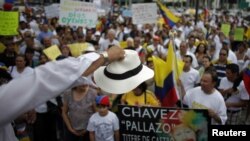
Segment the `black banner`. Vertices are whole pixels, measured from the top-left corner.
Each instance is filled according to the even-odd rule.
[[[208,141],[208,126],[210,123],[207,110],[180,109],[169,108],[149,107],[140,107],[120,105],[118,107],[118,115],[120,123],[120,133],[121,141],[164,141],[183,140],[181,139],[190,140],[197,140]]]

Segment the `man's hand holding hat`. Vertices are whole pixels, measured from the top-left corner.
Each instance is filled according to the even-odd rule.
[[[103,55],[105,57],[109,57],[107,58],[109,62],[117,61],[118,60],[122,60],[124,58],[125,52],[123,49],[117,46],[113,46],[107,50],[107,56]]]
[[[125,51],[121,48],[117,46],[113,46],[111,47],[106,51],[102,53],[101,52],[100,58],[93,62],[91,66],[81,75],[85,76],[88,76],[94,71],[98,68],[106,63],[107,60],[110,63],[116,61],[118,61],[123,60],[125,53]]]

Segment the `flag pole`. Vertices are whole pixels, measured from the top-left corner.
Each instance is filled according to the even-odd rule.
[[[177,60],[178,62],[177,58],[175,46],[175,41],[174,43],[175,37],[175,33],[176,35],[175,31],[171,32],[170,33],[170,41],[169,39],[170,43],[172,39],[172,45],[175,56],[174,60],[176,61],[174,62],[176,67],[176,69],[177,73],[176,71],[177,76],[180,76],[178,68],[178,65]],[[183,107],[183,102],[182,98],[183,90],[182,88],[179,87],[181,86],[175,85],[177,86],[176,89],[178,92],[178,93],[180,100],[180,105],[182,109]],[[175,83],[176,84],[178,84],[177,83],[175,79],[175,75],[173,75],[174,79],[173,79]]]
[[[196,0],[196,6],[195,10],[196,8],[195,15],[195,25],[197,25],[198,20],[198,16],[199,4],[199,0]]]

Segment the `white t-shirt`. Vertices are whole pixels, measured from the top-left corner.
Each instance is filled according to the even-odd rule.
[[[226,78],[228,77],[223,77],[220,82],[220,84],[218,88],[224,90],[228,89],[233,87],[233,82],[230,81]],[[235,102],[233,103],[238,102],[240,101],[240,99],[239,95],[232,94],[234,95],[232,95],[224,100],[226,100],[226,102]],[[241,109],[239,108],[233,108],[231,107],[227,109],[231,110],[235,110],[236,111]],[[223,96],[226,97],[228,96]]]
[[[228,77],[223,77],[220,82],[220,84],[218,88],[224,90],[228,89],[233,87],[233,82],[230,81],[226,78]]]
[[[199,73],[198,71],[192,68],[189,68],[191,69],[187,72],[183,71],[183,72],[180,77],[180,79],[182,83],[185,90],[186,91],[195,87],[195,85],[199,83],[200,78]]]
[[[216,88],[212,94],[208,94],[204,93],[200,86],[195,88],[194,88],[187,91],[185,96],[184,97],[184,101],[183,99],[184,104],[188,105],[189,108],[200,109],[210,109],[214,111],[220,118],[222,122],[224,125],[227,119],[227,109],[223,98],[221,94]],[[213,119],[212,118],[211,124],[214,125],[219,124]]]
[[[192,62],[192,66],[193,68],[197,68],[199,66],[198,63],[196,56],[191,52],[189,51],[187,51],[186,55],[190,55],[192,57],[193,61]],[[180,53],[180,51],[179,49],[176,53],[177,58],[183,60],[183,59]]]
[[[114,141],[114,131],[120,130],[119,129],[119,121],[117,117],[113,112],[109,111],[107,115],[105,116],[100,116],[98,112],[97,112],[90,117],[89,122],[87,128],[88,131],[94,131],[95,133],[95,141]]]
[[[19,73],[17,70],[17,67],[16,66],[12,66],[9,68],[9,72],[14,80],[14,78],[17,78],[21,77],[27,75],[28,75],[32,73],[33,73],[33,69],[32,68],[27,66],[28,67],[24,67],[26,68],[22,71],[24,72]]]
[[[167,55],[167,51],[168,49],[163,47],[162,45],[158,44],[156,48],[153,44],[150,45],[146,48],[149,49],[153,51],[153,55],[156,56],[161,57],[162,55],[165,56]]]
[[[237,58],[235,54],[232,50],[229,49],[228,54],[227,60],[231,62],[232,63],[238,64],[237,63]],[[214,60],[220,59],[219,58],[219,52],[221,51],[217,52],[216,52],[214,56]]]
[[[234,94],[227,99],[226,102],[235,103],[237,103],[241,101],[242,100],[249,100],[249,96],[247,91],[246,89],[243,81],[242,80],[240,84],[237,88],[239,92],[238,94]],[[236,111],[241,110],[241,107],[229,107],[231,108],[227,108],[232,111]]]
[[[108,39],[104,40],[101,44],[100,42],[100,51],[106,51],[108,49],[109,45],[113,45],[120,46],[120,43],[116,40],[114,39],[112,42]]]

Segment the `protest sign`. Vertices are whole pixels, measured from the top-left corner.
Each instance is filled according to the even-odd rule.
[[[61,56],[61,51],[59,49],[57,45],[54,45],[50,47],[43,50],[44,54],[51,60],[55,60],[60,54]]]
[[[45,13],[47,18],[59,17],[60,10],[59,9],[60,5],[58,4],[53,4],[48,6],[47,6],[43,9],[45,9]]]
[[[1,11],[0,12],[0,35],[5,35],[3,36],[12,35],[17,35],[18,33],[19,17],[18,19],[19,15],[18,12]]]
[[[231,28],[230,24],[222,24],[221,27],[221,33],[222,31],[227,38],[229,36],[230,28]]]
[[[145,24],[156,23],[157,19],[157,7],[156,3],[145,3],[141,4],[133,4],[132,7],[132,18],[133,24]]]
[[[59,23],[63,25],[78,26],[91,27],[95,27],[95,26],[97,22],[97,10],[93,3],[84,2],[67,0],[61,0],[60,5],[60,10]]]
[[[210,120],[208,117],[208,110],[180,109],[169,108],[155,107],[140,107],[134,106],[118,105],[118,114],[120,125],[120,137],[121,141],[129,141],[133,140],[148,141],[166,141],[179,140],[176,138],[183,138],[192,136],[194,140],[201,140],[206,141],[208,133],[208,124],[210,124]],[[188,130],[190,132],[185,132]],[[199,131],[199,134],[196,133]]]
[[[234,31],[234,41],[243,41],[244,33],[244,29],[242,28],[236,28]]]
[[[76,43],[72,44],[70,44],[66,45],[69,46],[70,51],[72,55],[72,56],[76,57],[80,56],[83,52],[88,46],[88,43]]]

